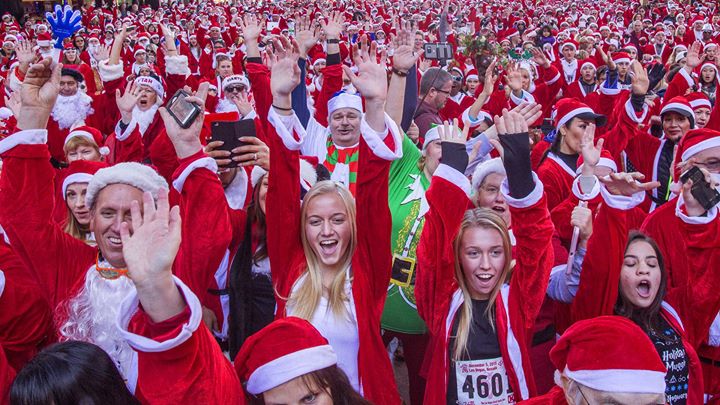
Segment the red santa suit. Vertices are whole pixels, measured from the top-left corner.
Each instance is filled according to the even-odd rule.
[[[14,369],[8,364],[5,354],[2,347],[2,343],[0,341],[0,402],[5,403],[9,403],[9,399],[10,389],[16,373]]]
[[[352,375],[351,384],[360,384],[362,395],[375,404],[399,404],[400,400],[388,356],[380,335],[380,321],[391,273],[390,235],[391,219],[387,201],[389,161],[401,156],[402,140],[393,121],[386,114],[385,125],[393,130],[377,133],[363,119],[359,149],[363,170],[358,172],[358,191],[356,195],[358,244],[348,271],[352,273],[352,281],[345,284],[349,297],[348,309],[356,320],[357,336],[357,358],[348,360],[353,364],[340,365]],[[286,308],[286,301],[292,294],[297,284],[307,281],[307,261],[300,238],[300,205],[296,203],[300,198],[298,151],[302,143],[302,127],[296,116],[281,117],[273,110],[269,110],[267,131],[270,149],[275,157],[271,160],[267,204],[267,242],[273,281],[277,296],[277,318],[292,315],[294,308]],[[317,323],[312,322],[328,340],[341,358],[349,355],[340,351],[338,346]],[[346,324],[331,316],[320,315],[324,324]]]
[[[575,320],[589,319],[596,316],[613,314],[618,295],[618,288],[628,235],[625,210],[638,205],[644,200],[644,193],[638,193],[630,197],[614,196],[602,189],[604,202],[594,222],[596,226],[588,245],[579,288],[573,304],[573,316]],[[711,323],[720,308],[720,298],[716,293],[720,285],[720,277],[715,272],[703,271],[693,275],[692,280],[684,285],[667,290],[660,314],[662,318],[680,338],[685,354],[682,359],[687,362],[688,378],[687,403],[703,404],[702,370],[695,349],[705,338]],[[718,240],[715,236],[718,231],[717,208],[706,217],[687,217],[680,208],[679,213],[682,220],[682,234],[688,248],[686,255],[691,267],[699,269],[715,268],[719,265]],[[672,359],[663,359],[667,366]]]
[[[0,142],[0,155],[4,159],[3,175],[0,181],[0,219],[16,252],[47,292],[50,305],[56,309],[56,319],[61,319],[62,328],[71,327],[70,320],[82,318],[73,309],[79,294],[87,295],[86,288],[96,282],[113,289],[131,281],[122,277],[111,281],[99,280],[101,268],[112,268],[101,256],[98,248],[92,247],[62,231],[52,220],[54,170],[50,165],[46,130],[26,130],[14,134]],[[227,208],[215,202],[223,197],[223,191],[216,174],[217,168],[214,160],[199,152],[182,160],[174,175],[173,186],[180,195],[180,205],[183,222],[183,241],[173,266],[173,272],[195,291],[204,292],[214,283],[213,275],[223,257],[231,238]],[[116,363],[133,390],[137,379],[137,354],[133,351],[125,351],[110,339],[94,342],[102,347],[103,343],[112,345],[104,350],[119,353]],[[140,169],[126,166],[128,179]],[[87,334],[101,333],[91,329]]]
[[[429,370],[424,402],[434,404],[445,403],[448,389],[449,356],[453,349],[450,345],[451,329],[463,304],[463,294],[454,277],[455,270],[453,242],[461,223],[468,204],[469,181],[457,170],[442,164],[436,171],[426,195],[430,206],[418,251],[419,266],[425,270],[418,273],[415,292],[419,314],[425,320],[431,335],[431,348],[428,352]],[[503,286],[494,303],[496,331],[506,375],[516,401],[527,399],[535,395],[535,387],[528,347],[535,320],[543,301],[553,259],[551,243],[553,229],[543,192],[543,186],[534,175],[536,183],[534,190],[525,198],[517,200],[506,195],[513,219],[513,232],[517,241],[517,262],[510,283]]]

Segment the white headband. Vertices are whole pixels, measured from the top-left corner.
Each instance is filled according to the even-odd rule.
[[[135,83],[138,85],[147,86],[153,89],[159,98],[164,98],[164,87],[160,81],[150,76],[140,76],[135,79]]]
[[[355,109],[362,113],[363,111],[362,100],[360,96],[356,95],[352,95],[348,93],[344,92],[340,92],[340,93],[331,98],[328,102],[328,117],[335,111],[341,108],[350,108]]]

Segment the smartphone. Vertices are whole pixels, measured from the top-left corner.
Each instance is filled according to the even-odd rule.
[[[191,95],[180,88],[173,96],[167,104],[167,109],[170,114],[176,121],[180,127],[185,129],[189,128],[197,117],[201,112],[201,108],[197,105],[186,100]]]
[[[693,185],[690,192],[706,211],[710,209],[714,206],[720,203],[720,193],[710,183],[705,180],[705,176],[699,168],[695,166],[690,169],[681,176],[682,183],[686,183],[689,179],[693,181]]]
[[[253,119],[245,119],[245,120],[226,122],[219,121],[211,123],[211,141],[222,141],[224,144],[217,149],[224,150],[229,152],[238,147],[245,145],[239,138],[245,136],[256,136],[256,131],[254,121]],[[227,167],[233,168],[238,166],[238,162],[232,161]]]
[[[453,59],[453,54],[452,45],[448,43],[425,43],[423,47],[424,47],[424,55],[426,59],[435,60],[449,60]]]

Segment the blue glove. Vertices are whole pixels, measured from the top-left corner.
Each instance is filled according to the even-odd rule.
[[[56,39],[55,48],[62,49],[64,39],[71,37],[76,32],[82,28],[81,19],[82,21],[81,13],[77,10],[74,11],[70,5],[65,5],[64,9],[61,5],[55,5],[55,14],[48,12],[46,13],[46,17],[52,29],[53,35]]]

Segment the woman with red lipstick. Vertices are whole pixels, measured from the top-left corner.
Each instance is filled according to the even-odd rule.
[[[514,218],[513,228],[517,243],[517,257],[513,258],[511,241],[506,222],[494,210],[482,208],[468,210],[470,182],[463,174],[468,161],[464,138],[458,129],[446,125],[442,133],[442,160],[434,175],[426,195],[430,207],[418,250],[419,268],[415,291],[419,314],[425,320],[431,335],[431,357],[425,395],[425,404],[468,403],[480,400],[513,403],[536,395],[528,348],[535,320],[543,300],[553,259],[551,240],[553,232],[542,184],[531,170],[528,125],[520,114],[503,110],[503,117],[495,119],[502,148],[503,161],[508,177],[501,187]]]
[[[695,348],[706,339],[711,324],[720,307],[720,297],[716,294],[720,286],[720,277],[716,270],[720,264],[717,211],[717,206],[706,212],[689,191],[693,182],[684,183],[677,215],[682,219],[682,231],[688,251],[689,266],[698,270],[685,285],[667,289],[667,278],[660,250],[652,239],[641,233],[628,233],[627,211],[642,202],[646,191],[658,186],[658,182],[641,184],[642,175],[638,173],[614,173],[601,179],[604,184],[601,191],[604,201],[594,222],[595,230],[589,241],[578,292],[573,303],[573,317],[575,321],[610,314],[625,316],[635,322],[647,333],[667,368],[666,381],[666,399],[668,404],[703,404],[703,380],[700,364]]]

